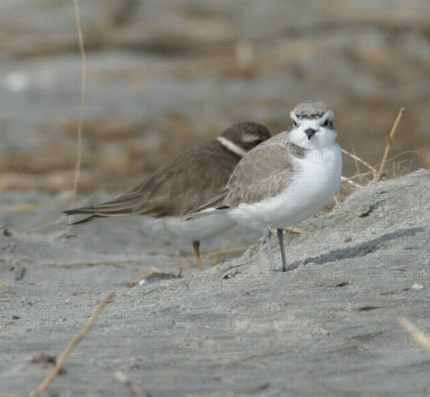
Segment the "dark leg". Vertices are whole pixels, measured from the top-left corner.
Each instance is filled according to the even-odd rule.
[[[282,272],[285,272],[287,269],[287,263],[285,253],[283,237],[284,229],[277,229],[277,234],[279,242],[280,249],[282,262]]]
[[[200,242],[198,241],[193,241],[193,243],[192,243],[196,261],[197,266],[199,271],[204,271],[200,255],[199,246],[200,248]]]

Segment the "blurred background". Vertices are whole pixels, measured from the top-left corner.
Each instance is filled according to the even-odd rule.
[[[430,165],[430,2],[426,0],[309,0],[305,1],[271,0],[81,0],[79,5],[87,62],[84,110],[82,166],[78,192],[104,191],[118,194],[140,181],[172,156],[192,145],[215,137],[234,122],[250,120],[265,124],[274,135],[290,127],[289,111],[299,102],[308,99],[323,99],[335,110],[339,144],[373,166],[381,162],[387,138],[400,107],[406,108],[395,138],[387,169],[387,177],[395,177]],[[77,134],[81,102],[82,57],[79,51],[74,4],[72,0],[0,0],[0,191],[23,189],[55,193],[72,190],[77,153]],[[345,156],[344,176],[349,176],[369,170]]]

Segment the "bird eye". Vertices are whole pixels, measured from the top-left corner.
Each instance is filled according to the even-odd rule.
[[[327,127],[331,127],[333,126],[333,122],[331,120],[327,119],[324,123],[323,126]]]
[[[294,119],[293,121],[293,127],[297,127],[298,124],[297,123]]]

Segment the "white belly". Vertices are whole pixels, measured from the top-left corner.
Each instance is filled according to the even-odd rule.
[[[335,194],[340,184],[342,167],[340,147],[336,144],[322,150],[311,150],[304,159],[296,159],[295,175],[288,186],[278,195],[253,204],[241,204],[236,208],[228,210],[228,214],[239,224],[243,226],[261,230],[268,226],[272,228],[283,228],[297,224],[313,215],[325,206]]]
[[[210,211],[214,213],[207,216],[186,220],[180,217],[152,218],[145,217],[144,223],[142,229],[148,232],[153,232],[175,240],[188,241],[200,241],[209,239],[229,229],[235,225],[235,223],[233,219],[227,216],[227,214]]]

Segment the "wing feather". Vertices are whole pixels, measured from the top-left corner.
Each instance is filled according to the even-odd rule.
[[[276,143],[271,145],[267,145],[249,153],[238,165],[235,169],[227,185],[228,193],[223,201],[223,205],[229,207],[234,207],[241,203],[251,204],[262,200],[267,197],[271,197],[283,190],[293,177],[293,166],[290,156],[283,145]]]
[[[213,197],[214,192],[222,191],[238,161],[238,156],[224,148],[218,141],[214,140],[209,144],[199,145],[179,155],[172,161],[158,169],[154,174],[139,185],[123,195],[113,200],[96,205],[65,211],[66,214],[92,214],[100,217],[136,213],[153,217],[176,216],[183,216]],[[227,151],[223,157],[218,155],[220,149]],[[215,145],[217,150],[213,150]]]
[[[288,139],[288,130],[273,137],[259,145],[246,154],[236,166],[224,190],[218,195],[214,197],[199,207],[193,209],[189,214],[195,214],[210,208],[223,209],[234,207],[242,203],[252,204],[261,201],[266,198],[274,196],[281,192],[292,180],[294,173],[294,167],[293,158],[303,158],[305,150],[291,143]],[[196,217],[196,214],[189,217],[192,218]]]

